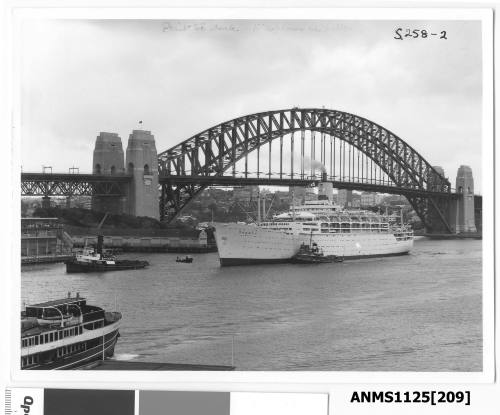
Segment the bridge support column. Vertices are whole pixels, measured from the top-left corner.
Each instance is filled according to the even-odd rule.
[[[121,138],[116,133],[102,132],[96,137],[95,147],[93,155],[93,174],[111,175],[124,174],[124,155]],[[124,198],[119,196],[92,196],[92,209],[99,211],[119,214],[124,212]]]
[[[452,222],[452,230],[456,233],[473,233],[477,232],[475,221],[474,190],[474,183],[471,167],[462,165],[458,170],[456,181],[456,191],[459,197],[452,205],[453,207],[454,219]]]
[[[136,216],[144,216],[159,219],[159,197],[158,174],[158,159],[154,137],[150,131],[138,130],[133,130],[129,137],[126,153],[126,158],[127,172],[133,176],[132,182],[130,186],[127,204],[127,213]]]

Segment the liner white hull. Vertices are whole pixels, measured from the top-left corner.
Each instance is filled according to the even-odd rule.
[[[225,224],[216,224],[216,230],[215,234],[221,265],[234,265],[255,263],[286,262],[297,253],[302,243],[310,244],[311,236],[306,234],[293,235],[280,231],[263,228],[257,226],[231,223]],[[400,255],[408,253],[413,248],[413,238],[405,240],[398,240],[392,233],[372,232],[313,234],[312,239],[326,255],[342,256],[347,259],[383,256]]]

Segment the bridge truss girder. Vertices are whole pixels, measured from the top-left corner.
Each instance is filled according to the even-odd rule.
[[[423,224],[429,233],[452,233],[452,231],[447,214],[451,203],[455,196],[456,195],[425,196],[405,195],[405,196],[423,223]]]
[[[68,197],[77,196],[125,196],[127,193],[126,186],[130,179],[128,176],[109,176],[64,174],[50,174],[22,173],[21,178],[21,196],[41,196],[45,197],[56,196],[64,196]]]
[[[192,200],[208,186],[206,184],[194,183],[163,183],[159,185],[161,189],[160,204],[160,219],[169,222],[175,218],[188,204]]]

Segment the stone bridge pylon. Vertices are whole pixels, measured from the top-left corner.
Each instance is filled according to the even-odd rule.
[[[154,136],[148,130],[133,130],[129,136],[125,160],[121,139],[117,133],[102,132],[97,136],[93,156],[93,174],[114,176],[127,175],[132,177],[131,182],[125,185],[124,196],[109,195],[97,195],[92,197],[92,210],[107,211],[115,213],[123,213],[138,216],[144,216],[159,219],[158,188],[158,159]]]

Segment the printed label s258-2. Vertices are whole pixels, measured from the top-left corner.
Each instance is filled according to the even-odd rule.
[[[428,39],[432,38],[441,39],[447,40],[448,39],[446,30],[438,31],[432,31],[425,29],[420,29],[402,28],[400,27],[395,29],[395,34],[394,39],[398,40],[413,39]]]

